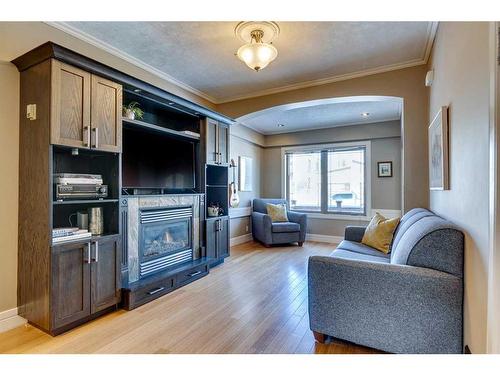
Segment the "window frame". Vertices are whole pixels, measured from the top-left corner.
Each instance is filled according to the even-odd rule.
[[[290,210],[290,205],[288,201],[288,171],[287,154],[295,152],[311,152],[326,151],[334,149],[341,149],[361,147],[365,147],[365,212],[357,214],[350,212],[345,213],[328,211],[328,181],[327,164],[322,160],[321,169],[321,178],[322,182],[321,187],[321,204],[320,211],[298,210],[294,208],[294,211],[307,213],[310,218],[349,220],[351,219],[358,220],[369,220],[371,217],[371,193],[372,195],[371,182],[372,165],[371,160],[371,141],[355,141],[353,142],[344,142],[321,144],[317,144],[302,146],[297,146],[281,147],[281,154],[282,163],[281,174],[281,198],[287,200],[288,207]],[[323,152],[321,157],[328,158],[327,152]]]

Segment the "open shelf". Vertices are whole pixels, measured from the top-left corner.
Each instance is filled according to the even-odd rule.
[[[123,118],[122,121],[127,124],[138,126],[154,131],[160,132],[179,137],[191,140],[199,141],[200,137],[199,135],[197,136],[189,134],[184,133],[183,131],[179,131],[175,130],[165,127],[146,122],[138,120],[134,120]]]
[[[103,239],[107,237],[119,235],[118,231],[117,233],[104,233],[100,235],[93,235],[90,237],[86,238],[82,238],[54,243],[50,246],[54,247],[68,244],[73,243],[81,243],[94,242]]]
[[[89,204],[110,203],[115,203],[119,201],[118,199],[84,199],[80,200],[72,200],[54,201],[53,204],[56,205],[61,205],[80,204]]]

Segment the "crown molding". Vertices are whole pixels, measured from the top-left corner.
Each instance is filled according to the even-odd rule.
[[[144,62],[113,46],[94,37],[89,34],[79,30],[70,25],[65,22],[51,22],[45,21],[44,23],[66,33],[98,48],[108,53],[142,69],[162,79],[198,96],[199,96],[215,104],[217,103],[217,99],[199,90],[188,85],[183,82]]]
[[[412,60],[408,62],[389,65],[379,67],[335,76],[292,84],[253,92],[248,94],[222,98],[215,104],[220,104],[263,96],[312,87],[319,86],[331,83],[353,79],[388,72],[427,64],[426,61],[422,59]]]
[[[255,131],[265,136],[294,133],[308,131],[318,130],[322,130],[360,125],[367,125],[388,122],[396,121],[400,121],[402,117],[395,117],[393,118],[391,117],[386,119],[366,122],[362,122],[358,121],[350,123],[345,123],[337,125],[331,126],[323,126],[290,130],[286,131],[269,131],[263,132],[262,130],[258,130],[251,126],[241,123],[240,124]]]
[[[412,60],[402,63],[392,64],[345,74],[337,75],[314,80],[305,81],[287,85],[256,91],[242,95],[237,95],[219,98],[214,97],[191,86],[136,58],[123,51],[88,34],[73,27],[65,22],[44,22],[46,24],[62,31],[128,62],[154,75],[185,90],[201,97],[215,104],[220,104],[290,91],[306,88],[373,75],[427,64],[431,52],[439,22],[430,22],[427,31],[427,41],[422,53],[422,58]]]

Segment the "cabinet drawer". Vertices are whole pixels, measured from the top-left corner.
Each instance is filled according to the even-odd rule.
[[[174,277],[170,277],[144,286],[136,289],[132,291],[125,291],[124,302],[125,308],[130,310],[153,300],[169,292],[174,288],[175,282]]]
[[[182,285],[190,282],[200,278],[208,274],[209,268],[208,264],[204,264],[179,273],[179,274],[176,275],[176,287],[178,287]]]

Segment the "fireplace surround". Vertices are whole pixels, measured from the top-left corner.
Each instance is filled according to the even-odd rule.
[[[125,218],[127,228],[126,237],[128,277],[128,282],[132,283],[188,261],[200,258],[200,194],[175,195],[144,196],[131,196],[126,198],[127,214]]]

